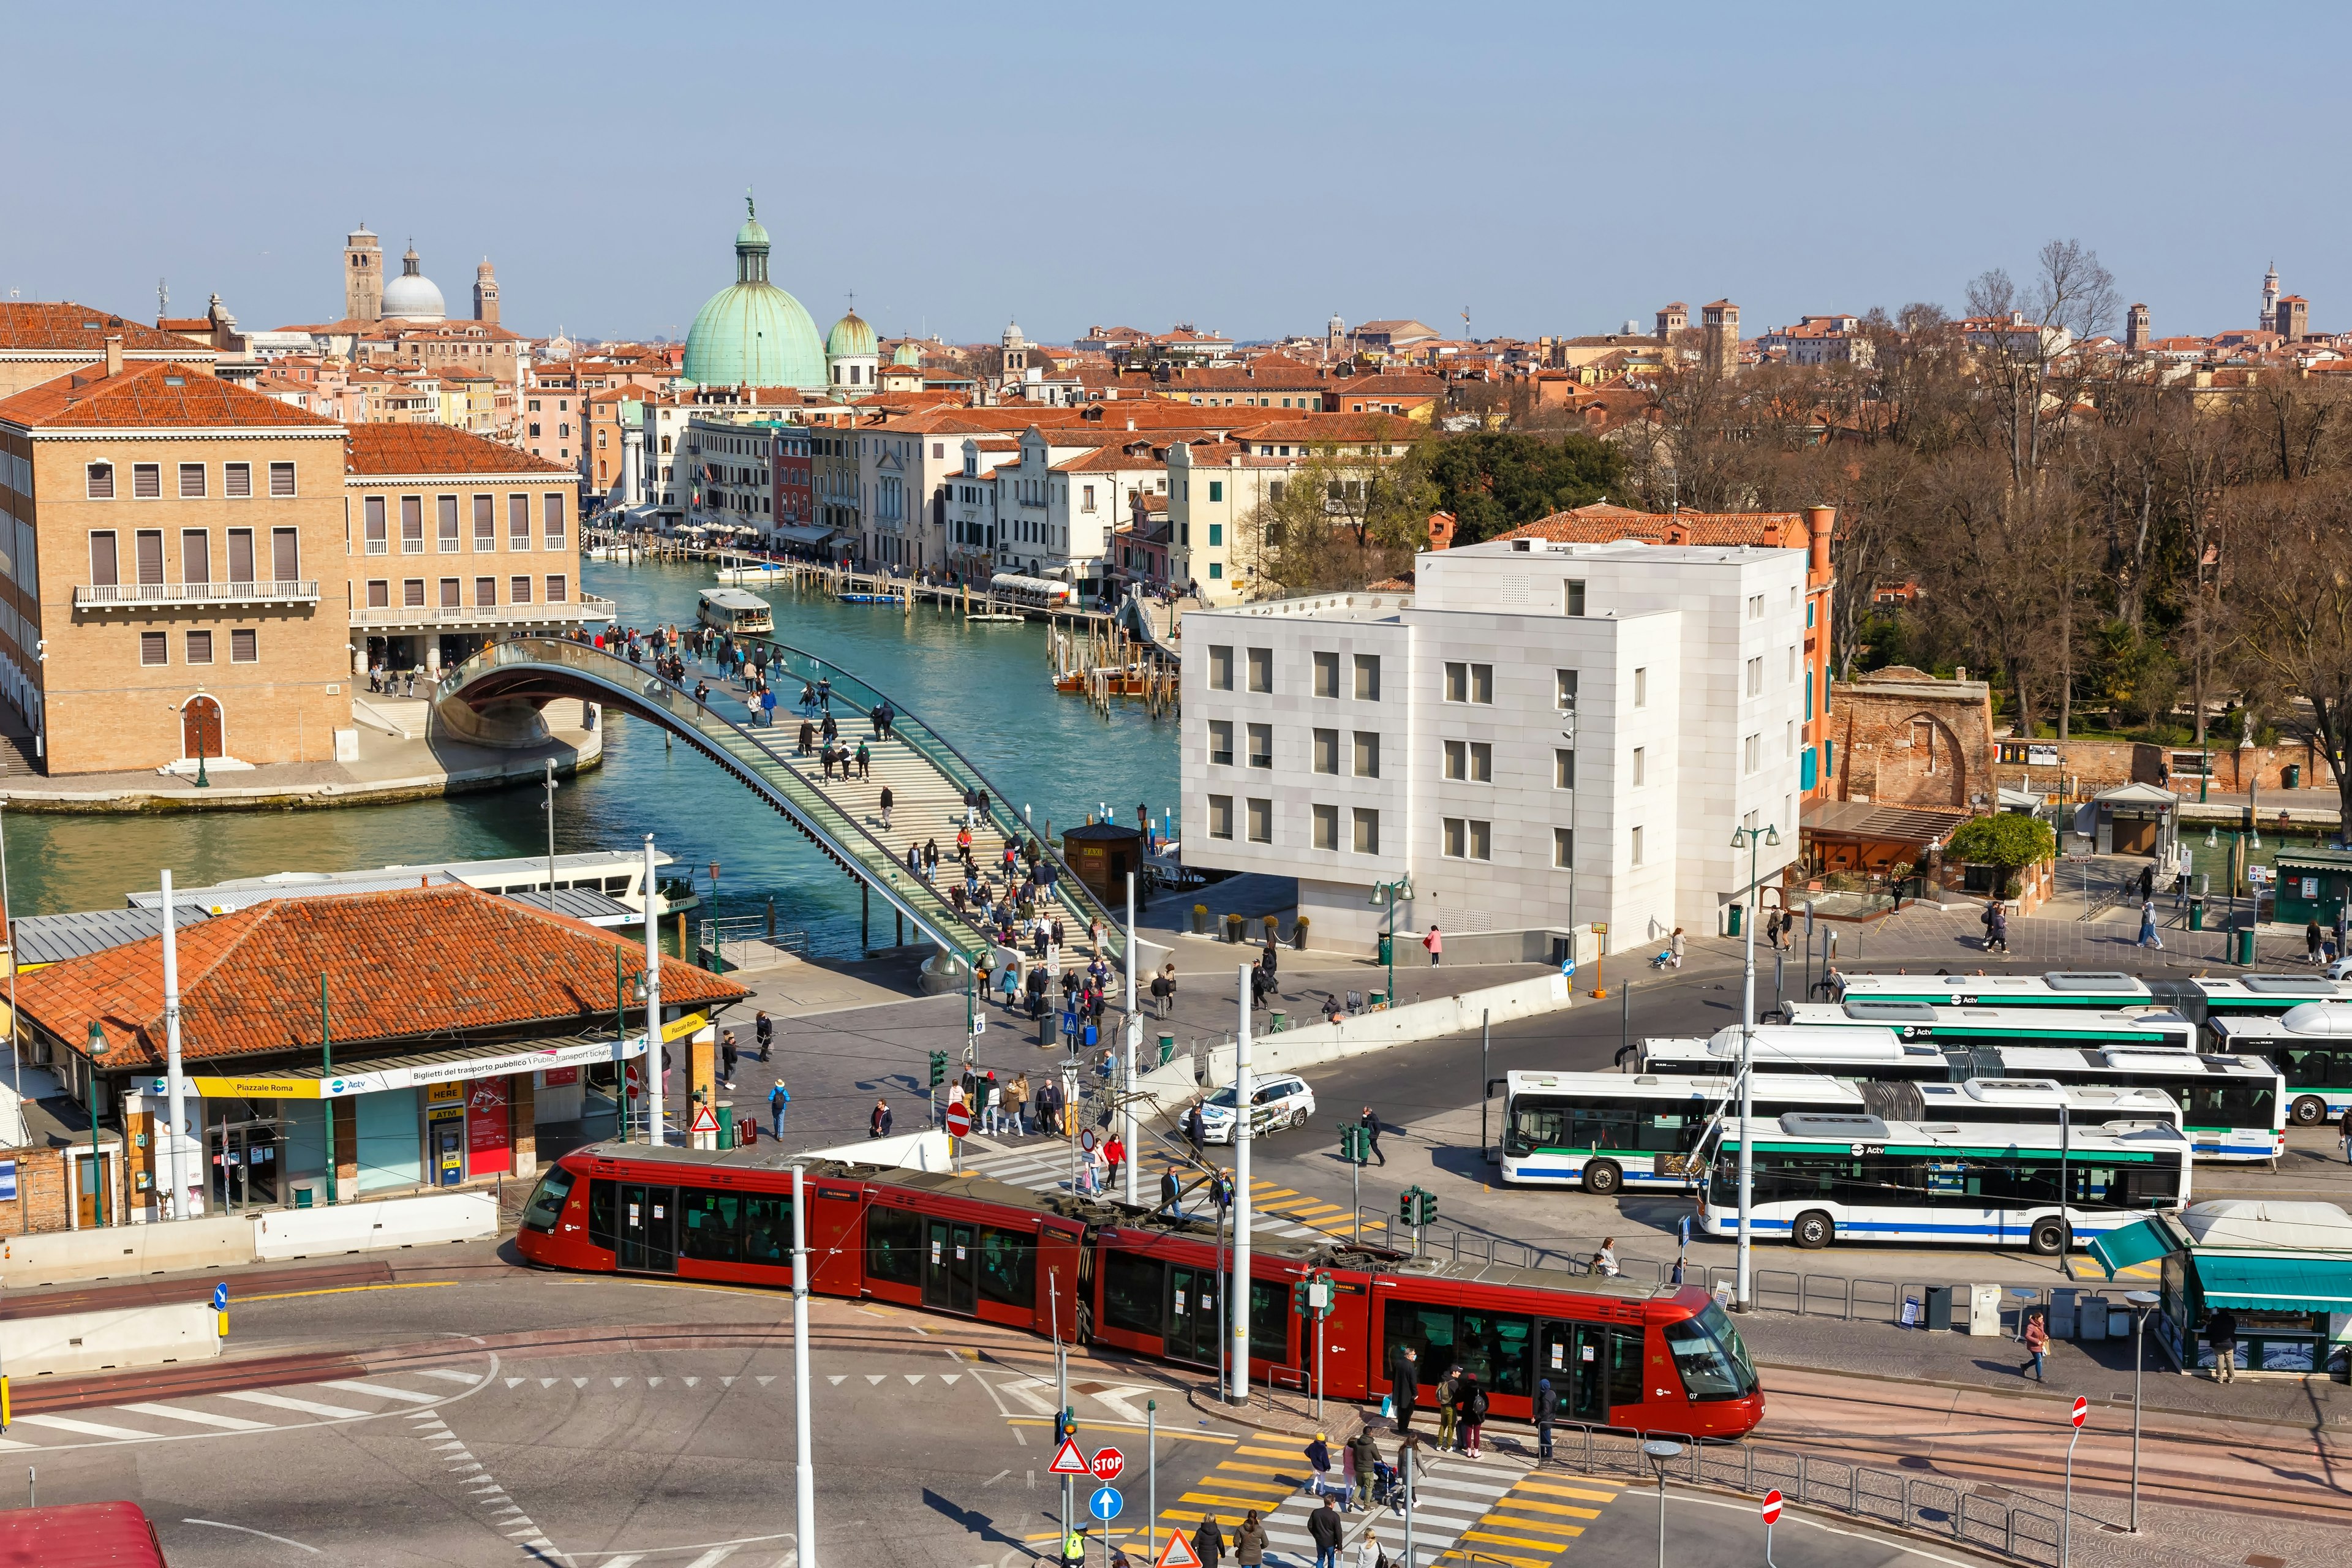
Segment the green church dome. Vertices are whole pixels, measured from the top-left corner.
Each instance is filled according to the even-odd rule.
[[[877,339],[871,326],[852,310],[833,326],[825,341],[824,351],[828,358],[873,357],[878,353]]]
[[[753,213],[736,237],[737,282],[714,296],[699,310],[689,331],[682,367],[683,379],[698,385],[791,386],[815,395],[826,387],[825,358],[811,315],[793,296],[768,281],[770,239]]]
[[[911,342],[904,342],[895,350],[892,361],[893,365],[919,367],[923,362],[920,350]]]

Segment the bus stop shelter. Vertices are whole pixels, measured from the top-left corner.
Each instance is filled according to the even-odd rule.
[[[2169,845],[2176,831],[2179,797],[2156,785],[2137,783],[2117,786],[2095,795],[2090,804],[2093,813],[2094,852],[2101,854],[2136,854],[2159,858]]]
[[[2156,1215],[2091,1239],[2088,1248],[2110,1278],[2153,1264],[2159,1273],[2158,1303],[2150,1322],[2151,1336],[2183,1373],[2215,1368],[2218,1360],[2206,1334],[2214,1313],[2227,1309],[2237,1321],[2236,1368],[2246,1373],[2346,1377],[2352,1346],[2352,1218],[2335,1205],[2231,1199],[2192,1204],[2178,1215]]]

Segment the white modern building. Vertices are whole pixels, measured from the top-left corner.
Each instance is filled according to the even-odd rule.
[[[1295,877],[1315,947],[1370,947],[1385,922],[1389,886],[1403,884],[1396,924],[1406,933],[1606,927],[1603,951],[1633,952],[1663,942],[1675,927],[1717,933],[1748,885],[1750,856],[1732,844],[1736,827],[1778,830],[1755,864],[1768,882],[1797,856],[1806,552],[1797,549],[1590,544],[1517,539],[1419,555],[1414,594],[1331,594],[1187,614],[1182,700],[1183,858],[1189,866]]]

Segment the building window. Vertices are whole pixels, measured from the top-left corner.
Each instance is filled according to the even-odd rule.
[[[1571,829],[1564,827],[1554,827],[1552,831],[1553,853],[1552,864],[1555,868],[1572,869],[1574,865],[1574,835]]]
[[[1353,755],[1355,777],[1378,778],[1380,771],[1380,737],[1377,732],[1356,731],[1354,735]]]
[[[1759,771],[1760,760],[1760,734],[1749,734],[1743,739],[1743,773],[1752,774]]]
[[[1445,698],[1446,701],[1487,704],[1493,703],[1493,667],[1489,664],[1452,661],[1445,665]]]
[[[509,604],[525,605],[532,601],[532,584],[530,577],[524,575],[516,575],[509,579]]]
[[[1213,503],[1222,502],[1223,485],[1221,480],[1210,480],[1209,485],[1209,500]]]
[[[1444,852],[1446,858],[1491,860],[1492,824],[1479,819],[1443,818]]]
[[[141,633],[141,665],[145,666],[165,666],[168,660],[167,634],[162,631],[146,631]]]
[[[1211,581],[1223,580],[1223,562],[1211,562],[1209,570]]]
[[[454,552],[459,550],[461,542],[458,498],[454,495],[443,495],[436,498],[436,549],[442,552]]]
[[[1339,849],[1339,809],[1337,805],[1318,804],[1312,807],[1313,847],[1318,850],[1335,852]]]
[[[116,585],[119,582],[119,566],[117,535],[113,531],[93,531],[89,536],[90,560],[90,580],[93,585]]]
[[[1316,652],[1313,656],[1314,678],[1314,695],[1318,698],[1337,698],[1339,694],[1339,656],[1335,652]]]
[[[246,462],[231,462],[224,464],[224,495],[233,499],[248,499],[251,495],[251,465]]]
[[[1081,511],[1090,513],[1097,511],[1096,493],[1096,486],[1088,484],[1082,487],[1082,498]]]
[[[206,493],[206,467],[201,462],[178,464],[178,494],[183,499],[203,499]]]
[[[141,530],[135,535],[136,566],[141,584],[162,584],[164,581],[163,534],[160,530]]]
[[[554,552],[565,548],[567,532],[566,496],[560,492],[546,492],[542,498],[543,544],[545,549]]]
[[[367,605],[372,608],[389,607],[389,584],[388,580],[376,579],[367,581]]]
[[[278,498],[289,498],[297,495],[295,465],[291,462],[271,462],[268,467],[269,495]]]
[[[488,576],[478,576],[474,581],[474,604],[476,607],[490,607],[496,605],[495,578]]]
[[[1586,584],[1580,580],[1568,580],[1563,582],[1563,609],[1566,616],[1581,617],[1586,615]]]
[[[1752,620],[1761,619],[1764,616],[1765,595],[1759,594],[1748,597],[1747,603],[1747,618]]]
[[[403,554],[422,553],[424,549],[424,534],[421,497],[412,495],[400,498]]]
[[[425,605],[425,584],[423,579],[407,579],[403,581],[403,604],[404,607],[420,608]]]
[[[1578,689],[1578,671],[1567,669],[1556,669],[1556,707],[1560,712],[1572,713],[1576,710]]]
[[[1632,752],[1631,783],[1633,787],[1641,787],[1646,784],[1646,747],[1634,747]]]
[[[1209,648],[1209,686],[1212,689],[1231,691],[1234,688],[1234,649],[1228,646],[1213,646]]]
[[[1277,505],[1282,501],[1286,485],[1284,480],[1271,480],[1267,486],[1269,500]]]
[[[232,628],[230,635],[232,664],[248,664],[257,662],[257,631],[250,628]]]
[[[160,465],[149,463],[133,465],[133,499],[160,499]]]
[[[530,546],[530,527],[529,496],[521,494],[513,494],[509,497],[509,550],[513,551],[528,551]]]
[[[556,604],[567,602],[568,595],[568,580],[565,574],[550,574],[545,579],[546,603]]]
[[[181,582],[190,584],[208,584],[211,580],[209,560],[209,534],[206,530],[182,530],[181,561],[182,564]]]
[[[1213,795],[1208,797],[1208,822],[1210,837],[1214,839],[1231,840],[1234,837],[1233,821],[1233,801],[1231,796]]]
[[[477,494],[472,499],[474,549],[477,552],[489,552],[495,551],[495,498],[488,494]]]
[[[1254,723],[1247,725],[1248,763],[1252,768],[1269,769],[1273,766],[1272,749],[1272,726],[1268,724]]]
[[[458,608],[461,605],[460,580],[456,578],[443,578],[438,580],[438,595],[437,603],[440,607],[449,609]]]
[[[1647,670],[1645,667],[1636,668],[1633,672],[1633,707],[1638,710],[1646,708],[1647,696]]]
[[[114,500],[114,468],[110,463],[94,462],[86,466],[86,493],[88,500]]]
[[[1339,771],[1339,732],[1335,729],[1317,729],[1313,731],[1312,771],[1323,774],[1337,774]]]
[[[386,554],[388,549],[385,500],[380,496],[369,496],[363,499],[362,509],[363,513],[362,529],[364,552],[370,555]]]
[[[1354,698],[1359,700],[1376,701],[1380,700],[1381,683],[1381,661],[1378,655],[1353,655],[1354,675]]]
[[[1443,742],[1443,776],[1449,781],[1462,781],[1467,778],[1467,742],[1460,740],[1447,740]]]
[[[1630,866],[1638,867],[1643,865],[1644,850],[1644,829],[1638,826],[1631,828],[1629,837]]]
[[[1213,547],[1223,546],[1223,524],[1218,522],[1211,522],[1208,526],[1208,544]]]
[[[1208,726],[1210,763],[1214,765],[1231,765],[1234,759],[1234,730],[1231,721],[1210,721]]]
[[[1274,690],[1272,649],[1253,647],[1247,650],[1248,689],[1252,692],[1270,693]]]
[[[1793,683],[1798,678],[1798,650],[1795,645],[1790,645],[1786,650],[1786,679]]]
[[[1270,845],[1273,841],[1273,804],[1270,799],[1254,797],[1247,800],[1247,827],[1249,841]]]
[[[1576,754],[1572,748],[1555,748],[1554,788],[1561,790],[1573,790],[1576,786]]]
[[[1352,811],[1352,843],[1355,853],[1376,856],[1380,851],[1380,822],[1378,809],[1359,807]]]
[[[1761,695],[1763,683],[1763,660],[1759,655],[1746,661],[1746,695],[1752,697]]]
[[[209,665],[214,661],[212,634],[209,630],[192,630],[185,634],[185,654],[184,662],[190,665]]]

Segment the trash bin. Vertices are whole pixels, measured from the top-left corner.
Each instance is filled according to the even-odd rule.
[[[2205,900],[2200,897],[2192,897],[2189,901],[2189,930],[2193,931],[2200,931],[2204,930]]]
[[[2300,787],[2301,764],[2289,764],[2283,770],[2282,780],[2282,788],[2288,790],[2294,790]]]
[[[720,1103],[716,1109],[719,1128],[717,1147],[720,1149],[736,1147],[734,1111],[730,1103]]]
[[[1931,1331],[1951,1331],[1956,1288],[1948,1286],[1929,1286],[1927,1290],[1924,1329]]]
[[[2004,1331],[2001,1319],[2002,1286],[1995,1284],[1969,1286],[1969,1311],[1968,1331],[1971,1336],[2000,1338]]]
[[[1742,934],[1742,907],[1738,904],[1735,903],[1729,906],[1727,936],[1738,937]]]
[[[2107,1337],[2109,1306],[2105,1298],[2092,1293],[2082,1299],[2077,1314],[2077,1339],[2084,1342],[2103,1341]]]
[[[2076,1334],[2076,1304],[2081,1292],[2074,1288],[2057,1288],[2051,1290],[2051,1300],[2046,1327],[2052,1339],[2072,1340]]]
[[[1039,1015],[1037,1044],[1041,1047],[1050,1047],[1059,1042],[1060,1035],[1060,1012],[1056,1009],[1048,1006]]]
[[[1387,993],[1375,990],[1370,992],[1368,1010],[1381,1010],[1387,1005]]]
[[[1393,938],[1391,934],[1384,933],[1379,937],[1376,962],[1384,966],[1393,963]]]
[[[1286,1026],[1286,1013],[1283,1010],[1273,1010],[1270,1014],[1268,1034],[1283,1032]]]
[[[2234,950],[2231,962],[2240,966],[2250,967],[2255,963],[2255,933],[2252,927],[2231,932],[2231,944]]]
[[[297,1180],[291,1184],[293,1206],[298,1209],[308,1209],[316,1205],[316,1184],[309,1180]]]
[[[1159,1035],[1159,1065],[1165,1065],[1171,1060],[1175,1051],[1175,1037],[1172,1033],[1163,1032]]]

